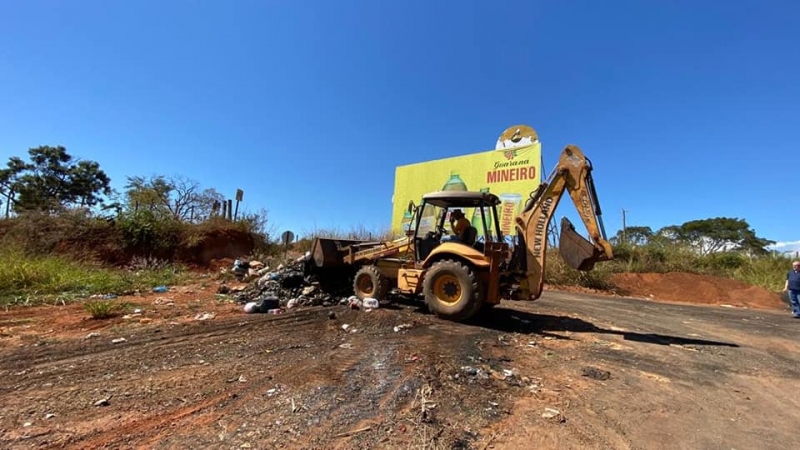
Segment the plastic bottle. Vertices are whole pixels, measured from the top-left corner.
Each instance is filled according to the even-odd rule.
[[[401,221],[401,225],[403,232],[405,232],[412,228],[412,222],[411,224],[412,215],[407,209],[404,213]]]
[[[443,186],[442,191],[468,191],[467,185],[459,175],[459,171],[455,170],[451,170],[450,177],[447,181]],[[436,223],[438,224],[442,216],[444,210],[439,210],[436,217]],[[449,222],[449,217],[450,211],[448,211],[447,216],[444,222]]]
[[[451,170],[451,174],[450,177],[444,185],[442,189],[444,191],[468,191],[467,187],[464,181],[460,178],[458,170]]]

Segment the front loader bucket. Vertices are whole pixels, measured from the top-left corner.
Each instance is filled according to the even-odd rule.
[[[354,244],[365,242],[360,240],[335,239],[331,238],[321,238],[319,237],[314,240],[311,251],[312,260],[318,268],[325,268],[340,267],[344,265],[344,257],[347,253],[347,247]]]
[[[575,231],[573,224],[564,216],[561,221],[561,227],[559,247],[559,253],[566,264],[575,269],[581,271],[590,271],[598,260],[597,252],[594,246],[586,239]]]

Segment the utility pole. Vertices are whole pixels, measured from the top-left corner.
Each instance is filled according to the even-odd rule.
[[[624,209],[622,209],[622,238],[623,244],[627,244],[626,229],[626,212],[628,212]]]

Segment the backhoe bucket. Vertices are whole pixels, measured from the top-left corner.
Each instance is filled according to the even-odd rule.
[[[597,252],[592,243],[576,232],[574,227],[570,221],[564,216],[561,221],[561,227],[559,247],[559,253],[564,261],[571,267],[576,270],[583,271],[590,271],[598,260]]]

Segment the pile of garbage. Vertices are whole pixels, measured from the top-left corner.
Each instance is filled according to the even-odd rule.
[[[368,298],[361,301],[356,296],[338,295],[322,291],[318,283],[313,275],[306,275],[305,266],[309,258],[308,254],[285,265],[281,264],[274,271],[258,262],[249,262],[237,260],[234,263],[233,272],[242,278],[258,277],[244,289],[234,295],[234,300],[238,303],[244,305],[244,311],[248,313],[263,313],[278,314],[284,309],[289,309],[302,306],[316,306],[329,307],[335,305],[347,305],[355,309],[365,308],[372,309],[379,307],[379,302],[375,299]]]

